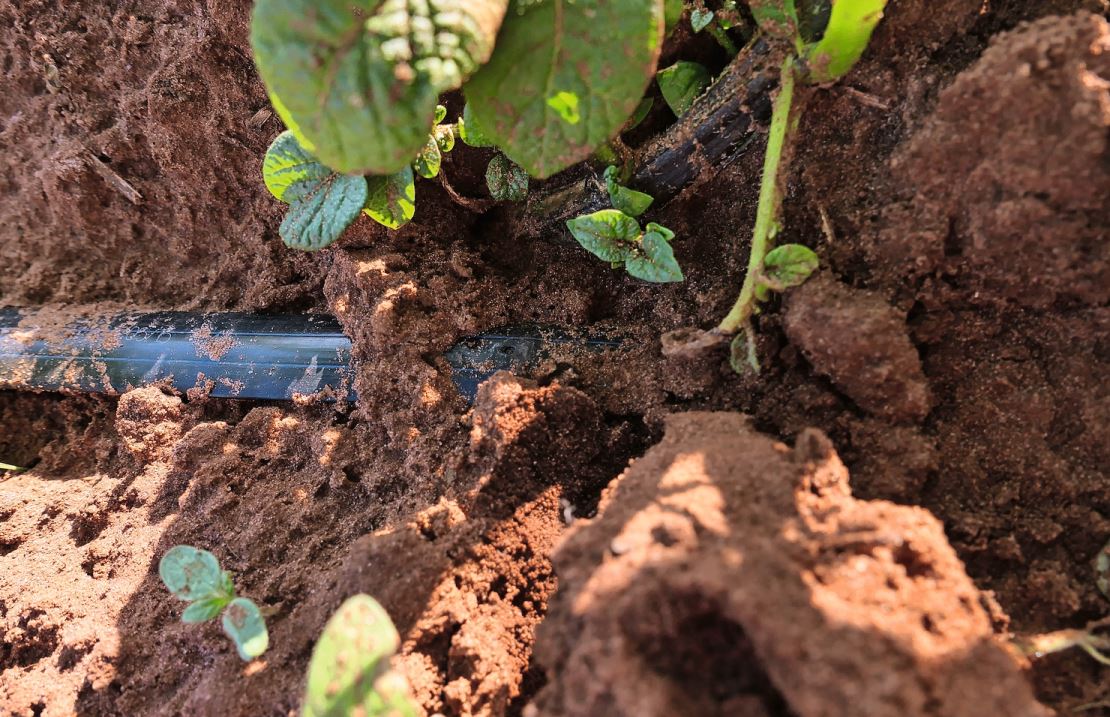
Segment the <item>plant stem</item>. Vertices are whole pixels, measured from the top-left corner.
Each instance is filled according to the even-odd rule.
[[[715,18],[710,24],[708,29],[716,41],[728,52],[731,57],[735,57],[738,53],[739,49]]]
[[[755,226],[752,237],[748,269],[737,301],[718,327],[718,331],[730,336],[742,330],[751,334],[750,321],[756,305],[756,291],[761,279],[765,255],[773,248],[774,238],[778,231],[782,199],[782,181],[785,168],[783,160],[792,128],[797,124],[791,116],[796,78],[794,59],[791,55],[782,63],[780,87],[774,102],[761,183]]]
[[[4,463],[0,463],[0,470],[11,471],[21,471],[25,469],[14,465]]]

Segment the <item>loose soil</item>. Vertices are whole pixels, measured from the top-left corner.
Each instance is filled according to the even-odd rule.
[[[673,228],[686,283],[652,287],[610,270],[558,236],[531,237],[514,206],[473,214],[434,182],[419,182],[417,220],[395,233],[362,219],[336,247],[310,256],[285,249],[275,235],[282,209],[262,188],[258,164],[279,128],[249,60],[247,2],[142,0],[98,4],[0,0],[0,62],[6,85],[0,95],[0,256],[7,269],[0,306],[334,312],[354,340],[357,405],[268,405],[141,389],[118,398],[0,393],[0,460],[32,468],[0,479],[0,708],[13,715],[285,715],[296,712],[310,650],[325,621],[346,596],[365,591],[385,604],[404,638],[398,664],[428,714],[1043,715],[1110,699],[1106,669],[1077,652],[1026,662],[1005,648],[1006,637],[1079,626],[1108,612],[1090,563],[1110,537],[1110,36],[1102,0],[893,0],[865,59],[841,86],[808,91],[787,204],[787,238],[816,248],[823,273],[768,307],[759,320],[761,375],[735,376],[721,353],[670,361],[658,349],[664,330],[714,324],[727,310],[742,280],[761,164],[759,145],[648,217]],[[207,547],[270,614],[271,649],[245,665],[216,625],[187,626],[156,575],[159,556],[179,542]],[[586,328],[623,339],[617,353],[555,356],[527,378],[501,374],[485,384],[472,408],[456,393],[442,352],[468,333],[525,322]],[[481,198],[486,153],[458,147],[444,167],[458,193]],[[690,56],[719,64],[718,51],[694,38]]]

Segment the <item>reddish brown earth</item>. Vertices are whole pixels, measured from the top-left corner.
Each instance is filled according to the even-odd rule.
[[[787,238],[816,248],[823,273],[760,316],[761,375],[736,377],[721,353],[681,362],[660,357],[658,336],[671,328],[713,325],[727,310],[742,279],[761,163],[759,148],[647,218],[673,227],[687,282],[659,287],[635,282],[553,237],[525,240],[512,207],[475,215],[431,182],[420,182],[416,222],[392,234],[363,219],[338,246],[312,256],[286,250],[275,235],[282,208],[264,192],[257,167],[278,126],[252,67],[246,38],[249,2],[148,0],[94,4],[0,0],[0,65],[6,83],[0,95],[0,255],[6,266],[0,305],[330,311],[344,322],[359,361],[357,406],[261,405],[142,390],[117,398],[0,393],[0,461],[33,467],[0,479],[0,702],[11,715],[286,714],[296,711],[310,649],[325,621],[347,594],[369,592],[384,602],[405,639],[399,663],[429,715],[600,714],[883,715],[1041,714],[1110,699],[1106,669],[1077,652],[1023,664],[1003,648],[1007,636],[1081,626],[1110,610],[1095,586],[1091,560],[1110,537],[1110,203],[1110,33],[1102,0],[894,0],[863,63],[837,88],[809,90],[787,203]],[[591,328],[625,338],[615,355],[557,357],[527,381],[503,375],[487,384],[471,412],[455,391],[441,352],[467,333],[523,321]],[[215,625],[187,626],[155,574],[158,557],[178,542],[208,547],[270,616],[271,649],[245,666]],[[477,197],[486,154],[460,146],[444,165],[458,191]],[[711,44],[690,52],[720,63]]]

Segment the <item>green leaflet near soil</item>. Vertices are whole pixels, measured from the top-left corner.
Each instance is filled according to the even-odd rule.
[[[819,260],[816,254],[809,248],[798,244],[786,244],[778,247],[768,252],[764,260],[764,276],[775,284],[777,290],[800,285],[819,267]]]
[[[368,717],[409,717],[418,714],[403,678],[389,671],[389,660],[400,646],[400,638],[386,611],[372,598],[366,595],[355,595],[345,601],[327,623],[313,650],[307,674],[307,682],[302,717],[328,717],[359,714]]]
[[[682,281],[684,277],[674,255],[673,250],[669,242],[662,234],[652,231],[648,231],[643,235],[638,251],[625,260],[625,269],[631,275],[649,282],[660,283],[677,282]]]
[[[171,548],[161,559],[159,565],[159,575],[170,592],[181,600],[192,601],[222,593],[225,585],[224,575],[215,556],[208,551],[188,546],[181,545]]]
[[[835,81],[847,73],[859,60],[869,43],[874,28],[882,18],[886,0],[840,0],[832,4],[830,17],[822,38],[807,50],[807,59],[809,66],[809,82],[818,84]]]
[[[425,143],[440,93],[460,86],[489,57],[509,0],[257,0],[252,18],[251,39],[256,65],[269,91],[276,111],[305,147],[329,167],[347,173],[393,174],[409,163]]]
[[[475,119],[498,147],[533,176],[543,179],[589,156],[593,150],[613,136],[635,110],[654,71],[663,35],[663,0],[552,0],[528,6],[522,13],[508,13],[497,39],[497,51],[489,63],[473,76],[464,89]]]
[[[698,96],[705,92],[712,80],[709,70],[699,63],[686,61],[679,61],[674,64],[658,72],[656,78],[665,101],[676,116],[680,116],[689,110]]]
[[[651,282],[662,283],[682,281],[684,277],[670,245],[674,235],[673,231],[654,223],[649,223],[645,231],[641,231],[637,220],[616,209],[608,209],[581,216],[567,222],[567,226],[578,243],[597,257],[611,264],[616,268],[622,265],[630,275]]]
[[[439,142],[434,133],[429,135],[426,143],[412,163],[412,167],[419,176],[429,179],[434,178],[438,175],[441,167],[442,160],[442,156]]]
[[[378,177],[367,177],[368,193],[365,199],[363,211],[374,220],[390,229],[397,229],[410,221],[415,213],[415,183],[413,169],[407,166],[400,171],[390,176]]]
[[[485,176],[488,190],[493,198],[498,201],[521,201],[527,196],[529,183],[528,175],[524,170],[502,154],[497,154],[488,164]]]
[[[266,650],[269,644],[268,632],[263,618],[256,604],[249,599],[237,597],[228,604],[223,614],[221,622],[224,630],[236,645],[240,658],[247,661],[259,656]]]
[[[637,217],[644,213],[654,201],[653,196],[622,186],[618,181],[619,172],[616,166],[610,165],[604,172],[604,178],[612,206],[627,215]]]

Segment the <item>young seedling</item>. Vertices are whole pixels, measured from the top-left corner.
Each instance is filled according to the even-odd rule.
[[[390,670],[389,661],[400,646],[400,638],[387,613],[376,600],[366,595],[356,595],[347,599],[329,620],[313,651],[307,674],[307,682],[302,717],[335,717],[360,714],[366,717],[414,717],[418,712],[403,676]]]
[[[801,84],[822,84],[836,81],[852,68],[865,50],[873,30],[881,18],[887,0],[837,0],[828,8],[829,18],[821,39],[810,42],[803,35],[793,0],[752,0],[748,5],[764,33],[789,46],[787,56],[781,66],[779,92],[774,100],[747,273],[738,298],[730,311],[715,330],[721,336],[732,337],[731,354],[733,367],[739,370],[745,364],[753,370],[759,371],[752,318],[758,311],[758,303],[775,291],[801,283],[817,267],[815,254],[799,245],[787,245],[788,251],[773,256],[775,239],[782,233],[781,209],[787,166],[801,109],[795,106],[796,85]]]
[[[724,18],[737,12],[734,2],[726,2],[726,17],[719,17],[717,13],[710,10],[700,1],[694,3],[690,15],[691,26],[695,34],[707,29],[720,46],[733,57],[738,53],[738,48],[726,32],[733,24]]]
[[[620,172],[616,166],[609,165],[603,174],[612,207],[617,210],[631,217],[637,217],[644,213],[651,205],[655,199],[651,195],[631,189],[620,184]]]
[[[200,623],[214,618],[222,613],[221,626],[235,644],[240,658],[248,661],[261,655],[268,647],[269,637],[263,616],[255,603],[247,598],[237,597],[230,573],[221,570],[217,559],[212,553],[191,546],[179,545],[170,549],[159,562],[159,574],[164,584],[176,597],[190,603],[183,612],[182,621],[186,623]]]
[[[616,209],[608,209],[581,216],[567,222],[568,229],[581,246],[599,258],[610,263],[615,268],[623,267],[631,276],[655,283],[679,282],[684,279],[670,243],[675,233],[660,225],[650,222],[642,231],[636,219]]]

